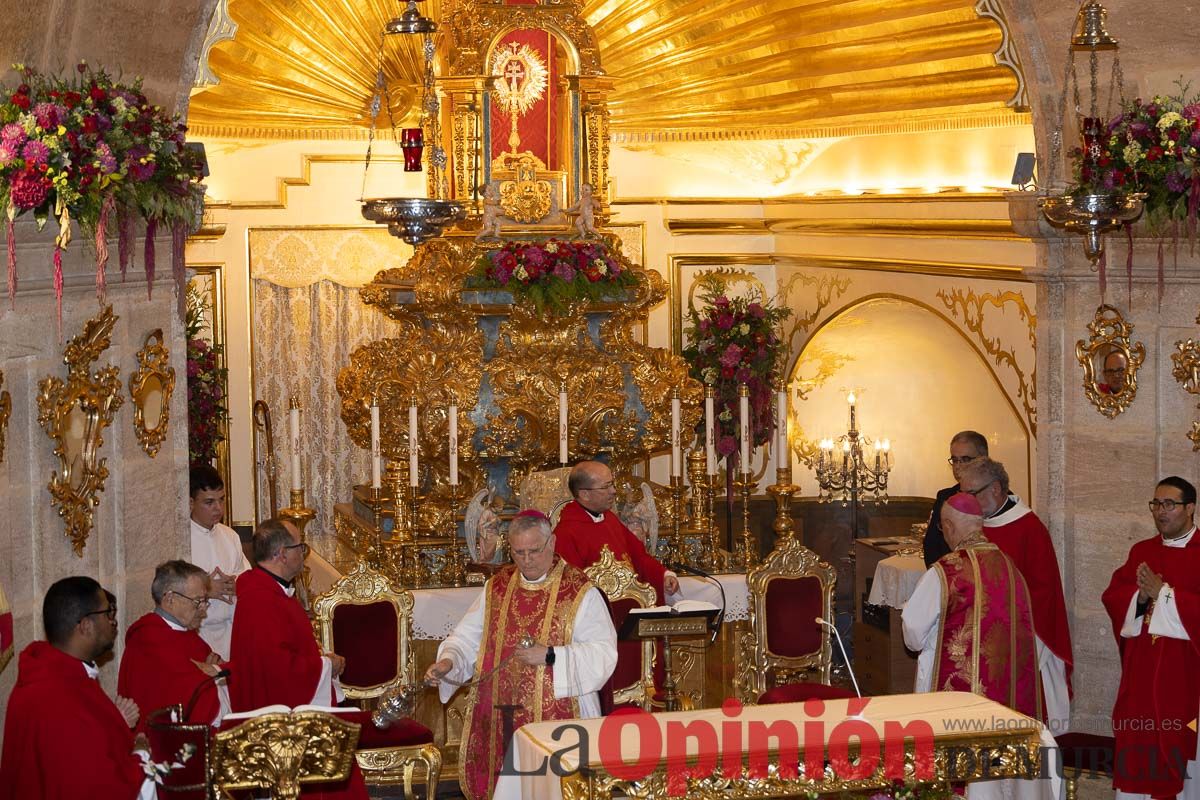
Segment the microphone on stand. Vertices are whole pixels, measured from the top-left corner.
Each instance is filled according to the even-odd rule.
[[[705,579],[715,584],[720,592],[721,600],[721,607],[718,614],[711,624],[712,636],[710,644],[715,643],[725,616],[727,605],[725,592],[722,583],[712,575],[700,569],[681,563],[667,565],[675,572],[686,572]]]
[[[828,627],[834,634],[838,642],[839,647],[844,659],[858,698],[862,697],[851,662],[847,655],[839,632],[835,626],[819,616],[814,619],[814,623]],[[854,715],[850,718],[861,718],[860,715]]]
[[[231,669],[227,667],[206,679],[197,685],[184,709],[180,722],[186,725],[194,708],[202,691],[209,685],[220,679],[227,678],[231,675]],[[211,723],[211,720],[207,720],[206,723]]]

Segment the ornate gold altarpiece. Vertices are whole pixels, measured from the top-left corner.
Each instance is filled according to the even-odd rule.
[[[383,491],[357,488],[351,514],[342,505],[335,519],[340,537],[407,587],[461,585],[465,577],[457,527],[467,498],[489,487],[503,504],[502,519],[516,512],[521,481],[531,473],[558,466],[558,409],[560,389],[568,394],[569,461],[598,456],[608,458],[621,488],[629,492],[634,466],[670,448],[671,396],[680,392],[685,446],[702,416],[703,390],[680,357],[638,341],[634,333],[668,293],[660,274],[627,261],[616,237],[607,231],[608,79],[600,66],[596,42],[576,0],[513,5],[465,0],[445,5],[439,31],[446,74],[438,79],[445,159],[427,158],[430,195],[463,204],[466,213],[440,236],[420,244],[406,265],[380,272],[361,292],[363,301],[396,322],[395,334],[356,349],[337,378],[342,417],[354,444],[369,448],[371,401],[380,407],[380,449],[387,462]],[[603,241],[635,284],[598,300],[577,299],[554,311],[503,290],[483,287],[470,273],[485,254],[510,242],[532,243],[581,237]],[[546,42],[547,83],[526,93],[533,114],[540,101],[550,133],[526,147],[517,131],[517,117],[524,112],[512,96],[531,86],[518,78],[535,73],[536,54],[517,64],[503,61],[515,37]],[[675,541],[711,530],[695,497],[685,503],[680,485],[658,488],[661,553],[674,556]],[[418,486],[410,488],[408,412],[411,403],[419,408]],[[458,486],[449,483],[449,408],[457,407]],[[512,126],[496,126],[497,109],[508,110]]]

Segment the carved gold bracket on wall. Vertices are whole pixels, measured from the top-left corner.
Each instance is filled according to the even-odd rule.
[[[1093,321],[1088,324],[1089,339],[1076,341],[1076,357],[1084,371],[1083,387],[1087,398],[1103,416],[1112,419],[1124,411],[1134,400],[1137,390],[1137,373],[1144,360],[1145,353],[1144,344],[1131,342],[1133,325],[1125,321],[1117,308],[1104,304],[1098,307]],[[1114,354],[1124,356],[1120,374],[1109,375],[1105,365]]]
[[[997,294],[987,293],[977,296],[973,289],[938,290],[937,296],[956,319],[960,318],[964,327],[974,334],[987,355],[991,356],[997,366],[1007,366],[1014,374],[1017,384],[1017,396],[1022,406],[1031,433],[1035,438],[1037,434],[1037,412],[1036,357],[1028,377],[1018,361],[1014,348],[1005,348],[1000,340],[986,335],[983,330],[986,305],[1002,310],[1009,303],[1013,304],[1022,320],[1027,322],[1030,345],[1036,355],[1036,316],[1028,306],[1022,292],[1006,291]]]
[[[1172,373],[1175,378],[1190,395],[1200,395],[1200,341],[1189,339],[1183,341],[1176,342],[1176,352],[1171,355],[1174,366]],[[1187,437],[1193,442],[1193,451],[1200,451],[1200,422],[1193,422]],[[1196,321],[1200,325],[1200,315]]]
[[[5,449],[6,437],[7,428],[11,413],[11,397],[8,391],[0,391],[0,462],[3,462]],[[0,370],[0,386],[3,386],[3,372]]]
[[[814,275],[798,272],[790,277],[780,292],[781,305],[794,310],[793,324],[783,340],[788,343],[790,353],[799,352],[796,339],[808,333],[824,311],[834,299],[843,295],[850,287],[852,278],[846,276],[830,275]],[[793,298],[792,291],[798,283],[805,287],[813,287],[810,295]],[[800,313],[799,309],[806,304],[808,297],[816,301],[812,310]]]
[[[146,336],[143,347],[135,354],[140,367],[130,376],[129,389],[135,407],[134,420],[135,434],[141,447],[151,458],[155,457],[167,434],[170,411],[170,405],[175,379],[175,371],[169,364],[169,352],[163,343],[162,329],[156,329]]]
[[[93,514],[108,475],[104,459],[99,457],[103,431],[110,423],[123,402],[118,368],[110,365],[93,372],[88,369],[110,345],[112,330],[118,318],[108,305],[99,315],[86,323],[82,334],[73,338],[65,349],[63,359],[68,368],[68,379],[49,377],[39,382],[37,404],[39,409],[38,422],[55,443],[54,454],[59,460],[59,469],[52,472],[48,488],[77,555],[81,555],[93,526]]]

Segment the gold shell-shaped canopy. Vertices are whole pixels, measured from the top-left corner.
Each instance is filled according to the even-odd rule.
[[[997,14],[976,12],[976,0],[736,0],[726,3],[667,0],[585,0],[582,15],[595,31],[604,70],[616,80],[610,103],[614,133],[706,132],[717,136],[773,132],[779,135],[870,132],[882,125],[945,117],[1016,116],[1007,103],[1022,94],[1021,79],[1004,53],[1012,52]],[[206,63],[219,82],[196,92],[188,115],[194,136],[280,136],[363,135],[367,129],[383,26],[403,9],[396,0],[313,0],[289,4],[276,0],[227,0],[228,15],[238,26],[233,38],[212,45]],[[384,67],[394,122],[415,119],[424,64],[419,36],[388,36],[384,42]],[[442,2],[425,0],[420,11],[439,20]],[[383,129],[389,122],[385,109],[378,122]]]

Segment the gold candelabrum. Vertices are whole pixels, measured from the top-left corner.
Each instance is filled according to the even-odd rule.
[[[857,538],[858,530],[857,510],[860,503],[877,502],[887,503],[888,478],[893,464],[890,441],[886,439],[872,441],[860,432],[857,425],[856,396],[852,391],[848,396],[849,412],[849,427],[846,433],[834,439],[826,438],[821,441],[815,470],[819,488],[819,499],[823,502],[838,500],[851,506],[851,538]],[[874,443],[874,462],[865,452]]]
[[[736,560],[744,570],[748,572],[758,563],[758,543],[750,522],[750,508],[751,494],[756,482],[750,472],[742,472],[739,479],[735,481],[735,486],[741,494],[742,518],[742,528],[737,549]]]
[[[305,492],[303,488],[293,488],[290,492],[290,506],[278,510],[278,517],[295,525],[300,533],[301,542],[307,542],[306,527],[316,516],[315,510],[305,505]],[[305,608],[309,608],[309,601],[311,597],[311,574],[306,560],[300,575],[300,599]]]
[[[767,491],[771,494],[776,504],[776,514],[773,526],[775,534],[775,547],[789,546],[796,541],[794,527],[790,509],[792,498],[800,493],[800,487],[792,483],[792,473],[790,465],[777,467],[776,474],[776,482],[768,487]],[[789,452],[781,453],[781,459],[789,458]]]

